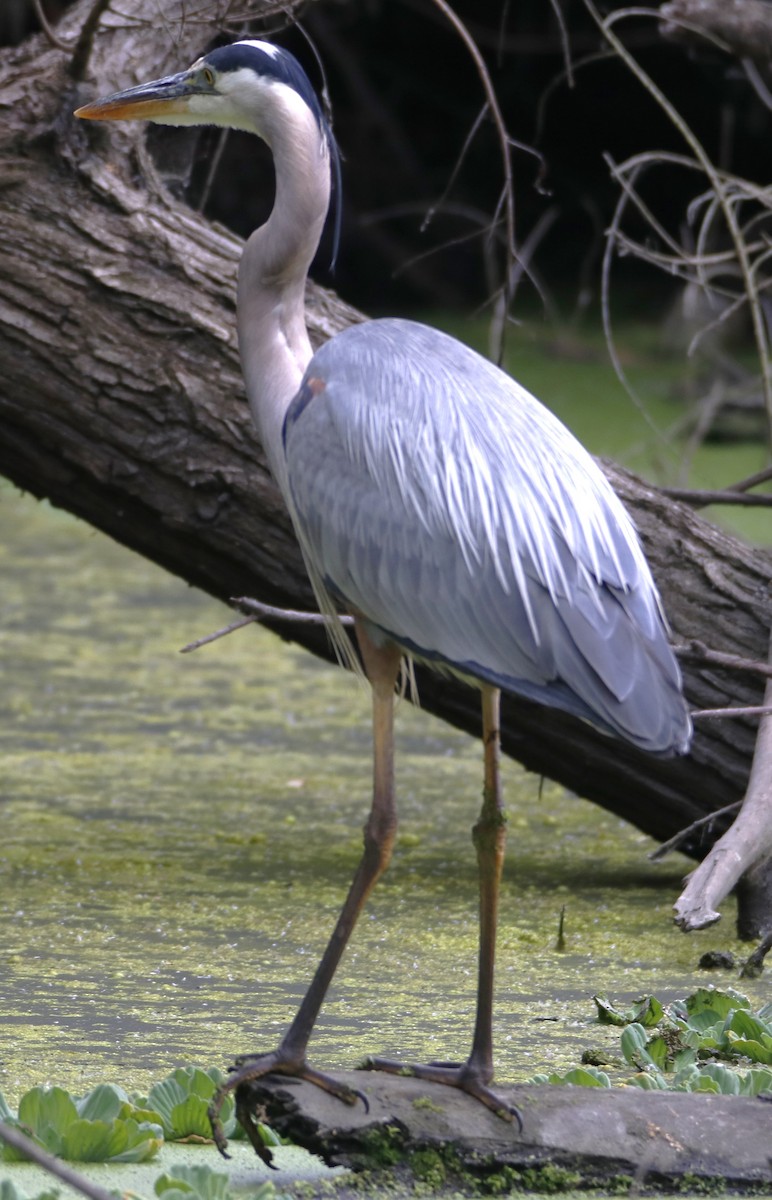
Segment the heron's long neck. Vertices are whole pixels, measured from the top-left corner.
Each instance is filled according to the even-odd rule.
[[[305,322],[305,286],[308,269],[318,245],[329,203],[330,171],[327,144],[311,111],[292,111],[292,121],[282,121],[277,131],[265,131],[274,156],[276,179],[275,203],[268,221],[251,235],[245,248],[239,269],[238,317],[241,358],[251,410],[273,474],[282,491],[287,487],[281,433],[286,410],[297,390],[312,353]]]

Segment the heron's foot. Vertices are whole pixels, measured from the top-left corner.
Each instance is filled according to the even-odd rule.
[[[451,1063],[406,1064],[384,1058],[367,1058],[362,1065],[363,1069],[379,1071],[421,1079],[454,1087],[472,1096],[502,1119],[509,1122],[516,1122],[521,1132],[523,1127],[522,1115],[517,1107],[509,1104],[488,1087],[488,1077],[472,1061],[461,1064]]]
[[[314,1084],[349,1105],[354,1105],[359,1100],[368,1108],[367,1097],[333,1078],[309,1066],[303,1057],[295,1057],[279,1047],[275,1052],[243,1055],[237,1058],[227,1077],[214,1093],[208,1111],[214,1141],[221,1154],[227,1158],[227,1141],[220,1116],[223,1103],[230,1094],[235,1093],[236,1116],[259,1157],[269,1165],[273,1166],[271,1151],[263,1142],[260,1132],[260,1124],[254,1113],[254,1106],[245,1085],[269,1075],[280,1075],[298,1078]]]

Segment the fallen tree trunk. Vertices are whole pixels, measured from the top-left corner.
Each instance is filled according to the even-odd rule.
[[[314,1085],[294,1079],[266,1078],[249,1086],[250,1103],[277,1132],[329,1162],[358,1170],[391,1169],[403,1187],[413,1179],[433,1182],[433,1192],[444,1184],[449,1192],[473,1180],[483,1189],[504,1178],[508,1192],[520,1186],[537,1192],[608,1186],[625,1178],[634,1190],[648,1187],[702,1191],[715,1187],[743,1190],[772,1183],[768,1133],[771,1107],[760,1098],[652,1091],[635,1088],[590,1088],[547,1085],[497,1089],[505,1101],[518,1105],[524,1128],[504,1121],[467,1095],[441,1085],[407,1078],[349,1071],[335,1077],[364,1096],[369,1107],[359,1103],[351,1109]]]
[[[0,57],[0,239],[0,471],[20,487],[51,500],[218,598],[251,595],[281,607],[308,608],[313,599],[291,527],[253,431],[242,390],[235,335],[234,296],[240,241],[174,201],[155,183],[152,163],[142,176],[143,132],[86,128],[70,118],[78,102],[191,60],[206,41],[206,32],[183,21],[168,42],[108,14],[90,59],[88,88],[69,78],[70,55],[34,39]],[[757,721],[752,718],[702,723],[688,759],[658,761],[565,715],[507,696],[503,708],[504,751],[663,840],[742,797],[750,771]],[[767,660],[772,561],[641,482],[608,465],[607,471],[640,529],[677,641],[694,641],[750,659]],[[686,694],[695,708],[759,705],[763,695],[763,676],[686,659]],[[479,732],[478,695],[467,687],[419,672],[422,705],[464,729]],[[308,287],[308,321],[316,344],[360,316],[323,289]],[[726,815],[694,832],[679,848],[699,860],[730,823]],[[329,658],[326,634],[313,627],[283,625],[278,631]],[[90,4],[79,3],[57,31],[74,42]]]

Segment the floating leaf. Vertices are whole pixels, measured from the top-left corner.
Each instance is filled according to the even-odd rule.
[[[156,1155],[163,1141],[163,1132],[160,1124],[137,1120],[130,1116],[118,1118],[117,1113],[131,1109],[125,1092],[110,1085],[101,1085],[77,1102],[63,1088],[32,1088],[21,1097],[17,1119],[13,1121],[38,1144],[56,1156],[72,1161],[105,1162],[144,1162]],[[26,1156],[6,1146],[1,1154],[5,1161],[21,1161]],[[105,1119],[91,1119],[83,1114],[104,1113]]]
[[[642,1072],[634,1076],[629,1082],[632,1085],[647,1090],[667,1090],[669,1085],[664,1076],[658,1073],[652,1074],[646,1072]]]
[[[131,1111],[127,1093],[117,1086],[109,1084],[100,1084],[75,1103],[79,1117],[87,1120],[102,1121],[111,1121],[119,1117],[128,1104]]]
[[[601,1022],[618,1026],[622,1026],[635,1023],[648,1027],[654,1026],[662,1019],[664,1012],[662,1004],[654,996],[645,996],[636,1001],[631,1008],[623,1011],[612,1005],[604,995],[598,994],[594,998],[598,1013],[598,1018]]]
[[[165,1200],[173,1200],[177,1197],[185,1197],[189,1200],[194,1196],[200,1200],[227,1200],[229,1193],[229,1178],[227,1174],[215,1171],[209,1167],[200,1165],[192,1166],[179,1165],[158,1178],[155,1183],[155,1194]]]
[[[743,1073],[741,1078],[742,1086],[741,1090],[743,1095],[749,1095],[754,1096],[764,1093],[768,1093],[772,1094],[772,1071],[761,1069],[752,1068]]]
[[[70,1125],[79,1118],[74,1101],[68,1092],[58,1087],[46,1088],[39,1086],[27,1091],[22,1097],[19,1104],[18,1117],[15,1123],[37,1143],[54,1155],[61,1156],[63,1137]],[[23,1153],[7,1146],[3,1150],[4,1161],[17,1161],[26,1159]]]
[[[733,1095],[739,1095],[741,1090],[739,1073],[720,1063],[710,1063],[702,1068],[700,1085],[694,1090],[711,1090],[702,1085],[708,1080],[714,1081],[717,1086],[716,1090],[722,1094]]]
[[[699,988],[686,999],[684,1006],[689,1018],[689,1023],[693,1025],[693,1018],[704,1011],[715,1013],[716,1017],[725,1019],[733,1009],[751,1009],[751,1003],[747,997],[731,988],[723,990],[712,988]]]
[[[598,1014],[598,1020],[602,1023],[617,1026],[622,1026],[627,1023],[623,1014],[602,994],[597,994],[593,998]]]
[[[159,1115],[167,1140],[180,1140],[190,1137],[212,1138],[207,1109],[222,1078],[221,1072],[214,1070],[207,1072],[195,1067],[178,1068],[165,1079],[152,1087],[147,1098],[148,1107]],[[221,1116],[226,1136],[231,1137],[236,1127],[233,1098],[228,1096],[223,1103]]]
[[[744,1056],[755,1062],[772,1066],[772,1047],[764,1045],[758,1041],[730,1036],[729,1047],[733,1053]]]
[[[647,1047],[647,1036],[643,1026],[636,1024],[630,1024],[623,1030],[620,1040],[621,1050],[627,1062],[639,1069],[646,1067],[658,1068]]]

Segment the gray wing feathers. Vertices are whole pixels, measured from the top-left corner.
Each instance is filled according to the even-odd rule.
[[[688,727],[677,667],[668,645],[657,594],[628,516],[594,462],[555,417],[509,377],[453,339],[422,325],[389,319],[350,328],[317,351],[306,374],[325,383],[295,419],[291,405],[284,431],[292,508],[305,553],[315,574],[378,626],[418,654],[574,712],[653,750],[668,751],[686,742]]]

